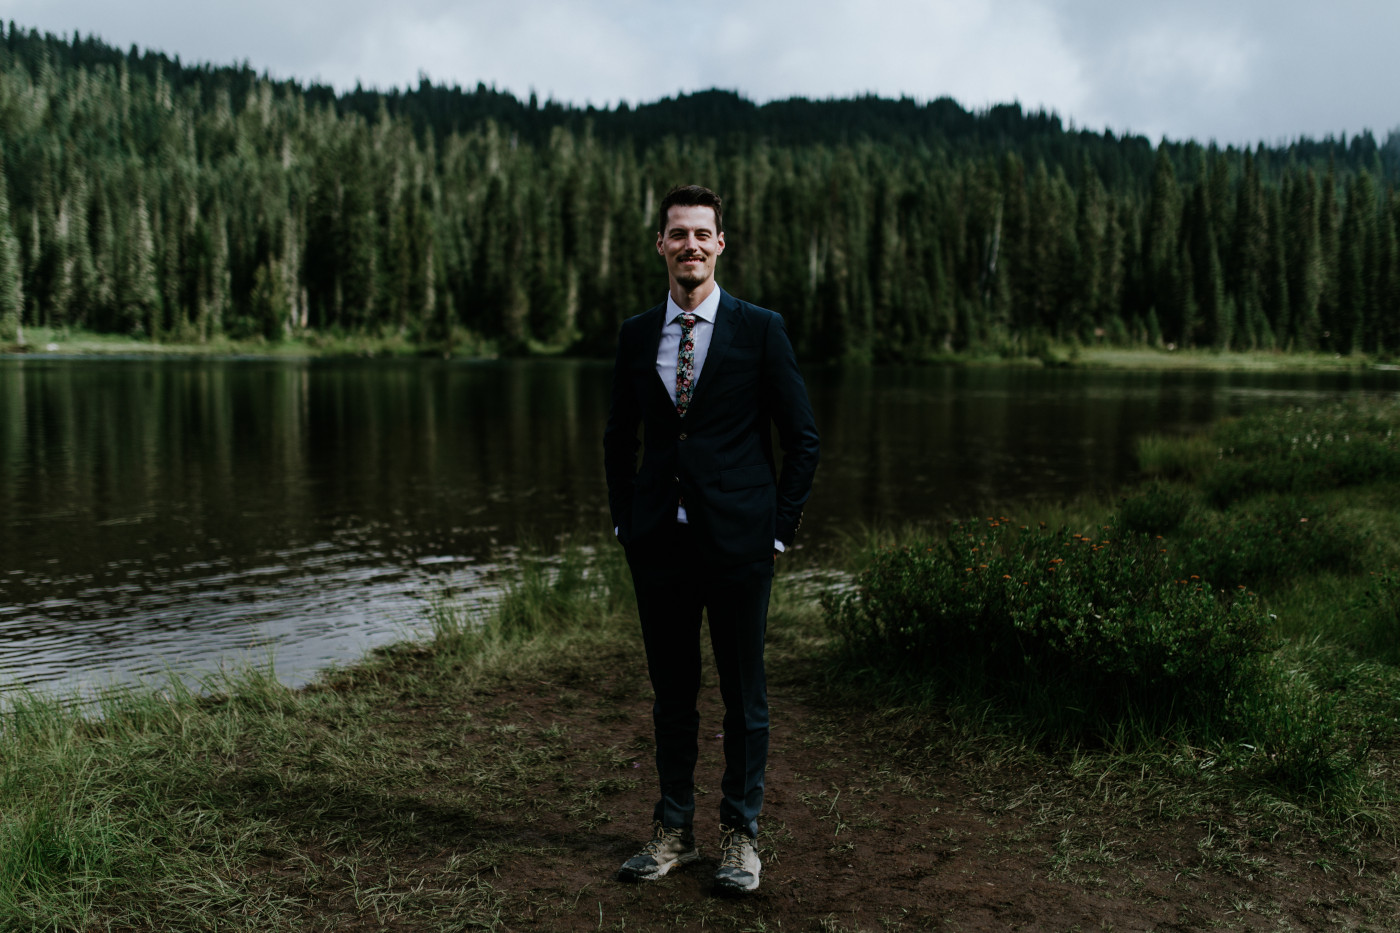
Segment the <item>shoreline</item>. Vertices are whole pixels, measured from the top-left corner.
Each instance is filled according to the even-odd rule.
[[[194,359],[227,360],[405,359],[483,361],[510,359],[604,359],[600,357],[574,356],[554,348],[537,347],[519,356],[503,356],[488,342],[473,338],[462,339],[451,350],[438,345],[412,343],[400,338],[312,336],[274,343],[262,339],[239,341],[224,338],[208,343],[157,343],[129,338],[85,333],[67,337],[31,327],[32,338],[23,347],[0,345],[0,360],[55,359]],[[1368,357],[1313,352],[1181,350],[1129,348],[1055,346],[1041,356],[1007,357],[976,351],[917,360],[866,364],[835,363],[807,365],[1025,367],[1052,369],[1256,372],[1400,372],[1400,364],[1372,360]]]

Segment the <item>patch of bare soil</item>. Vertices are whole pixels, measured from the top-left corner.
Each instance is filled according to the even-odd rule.
[[[469,742],[492,743],[502,735],[563,737],[540,745],[543,765],[517,774],[527,805],[475,816],[458,839],[458,850],[497,853],[477,869],[498,895],[498,927],[508,930],[961,931],[1052,930],[1400,930],[1396,848],[1373,837],[1361,844],[1318,838],[1281,820],[1266,831],[1216,804],[1191,813],[1141,793],[1137,775],[1098,775],[1074,765],[1047,765],[1035,755],[996,757],[951,741],[945,757],[892,728],[880,710],[826,707],[798,663],[769,662],[773,733],[760,851],[764,866],[760,890],[740,899],[715,896],[711,875],[716,869],[722,712],[712,673],[703,692],[697,828],[703,859],[655,883],[627,884],[614,880],[616,869],[648,838],[655,788],[648,689],[641,658],[618,650],[587,665],[495,685],[429,717],[469,716],[492,727],[471,730]],[[440,865],[442,852],[423,854]]]

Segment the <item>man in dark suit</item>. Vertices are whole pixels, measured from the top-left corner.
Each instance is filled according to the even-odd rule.
[[[757,818],[762,806],[769,726],[763,651],[774,564],[795,537],[818,463],[818,436],[806,389],[781,317],[721,291],[714,280],[715,265],[724,248],[721,201],[709,188],[686,186],[672,189],[662,202],[656,247],[668,267],[669,292],[664,302],[624,322],[620,334],[604,448],[611,515],[631,568],[655,701],[653,711],[660,796],[654,811],[653,839],[618,872],[625,880],[654,880],[699,857],[692,827],[695,806],[693,775],[697,757],[701,613],[705,610],[725,709],[723,798],[720,805],[721,861],[715,879],[718,890],[751,891],[758,887]],[[776,469],[771,440],[775,429],[784,455],[781,472]],[[637,463],[639,425],[645,438],[641,465]]]

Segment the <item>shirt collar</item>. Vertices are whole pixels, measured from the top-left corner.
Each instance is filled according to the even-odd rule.
[[[716,286],[707,298],[702,301],[693,311],[697,318],[704,320],[711,324],[715,322],[722,292],[717,283]],[[667,323],[673,322],[681,315],[686,312],[676,304],[668,289],[667,296]]]

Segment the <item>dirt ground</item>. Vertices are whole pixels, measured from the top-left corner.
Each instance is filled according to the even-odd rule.
[[[1092,758],[1046,767],[1036,755],[997,757],[966,741],[947,744],[957,755],[942,756],[925,741],[941,724],[901,736],[883,711],[824,707],[801,665],[770,664],[770,694],[774,726],[760,843],[763,871],[760,890],[740,899],[715,896],[711,876],[716,866],[722,712],[712,674],[702,695],[697,828],[702,860],[654,883],[626,884],[614,880],[616,869],[647,840],[654,790],[649,690],[640,659],[618,650],[584,669],[565,667],[533,679],[498,682],[447,709],[412,711],[414,717],[458,718],[476,723],[466,738],[483,753],[503,745],[536,750],[549,767],[516,769],[528,802],[500,813],[477,813],[458,836],[457,854],[476,852],[474,867],[498,896],[494,923],[505,930],[962,931],[1387,930],[1400,928],[1400,883],[1395,846],[1363,833],[1325,839],[1298,829],[1284,813],[1262,830],[1257,814],[1239,818],[1216,803],[1193,813],[1143,792],[1139,775],[1095,774]],[[421,789],[423,798],[451,798],[449,784],[473,780],[464,774]],[[441,864],[447,852],[420,852],[424,871]]]

